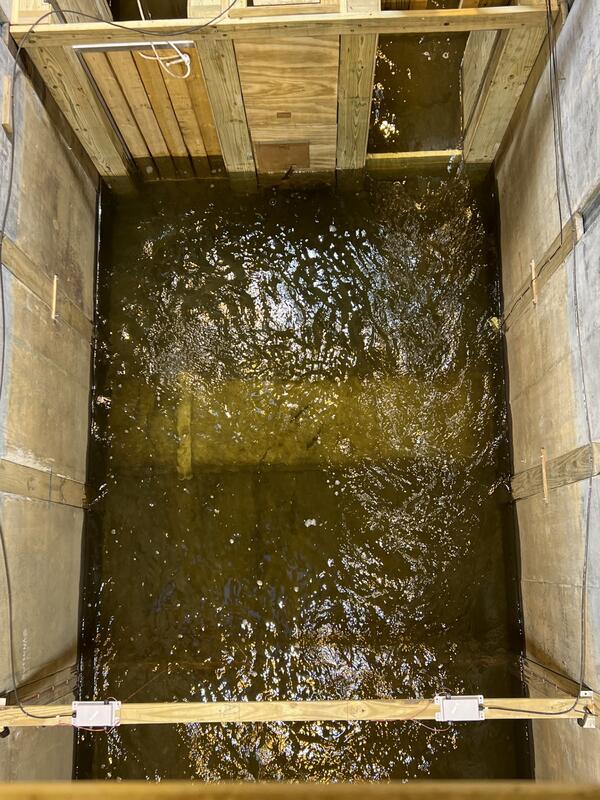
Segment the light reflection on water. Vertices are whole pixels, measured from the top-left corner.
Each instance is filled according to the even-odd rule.
[[[513,608],[507,596],[511,532],[504,481],[508,472],[501,341],[489,319],[499,311],[495,253],[468,183],[460,176],[371,185],[361,194],[337,196],[329,189],[235,197],[224,188],[162,187],[138,199],[114,200],[102,234],[98,346],[90,479],[98,490],[87,525],[90,556],[84,631],[84,694],[139,701],[428,697],[440,688],[508,697],[518,691]],[[106,736],[80,734],[78,757],[80,777],[337,780],[425,777],[513,777],[524,773],[525,727],[506,722],[431,730],[416,723],[356,723],[157,726],[119,729]]]

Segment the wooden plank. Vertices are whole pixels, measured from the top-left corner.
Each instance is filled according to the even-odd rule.
[[[537,58],[546,34],[545,26],[523,30],[502,31],[492,42],[490,36],[478,36],[474,46],[466,48],[463,63],[463,82],[469,90],[464,97],[473,107],[463,108],[463,119],[465,124],[463,152],[466,163],[491,163],[496,156],[527,80]],[[476,73],[481,71],[484,58],[486,62],[481,82],[477,84]],[[477,59],[477,69],[471,66],[469,59]]]
[[[397,172],[412,169],[417,169],[447,166],[453,160],[462,158],[462,151],[456,149],[446,150],[418,151],[374,154],[367,154],[366,165],[367,170],[374,173]]]
[[[565,676],[558,671],[546,667],[535,660],[525,656],[522,660],[523,679],[529,689],[531,696],[541,695],[546,697],[555,696],[562,694],[569,696],[575,696],[579,691],[579,682]]]
[[[31,51],[30,56],[57,104],[67,119],[100,175],[107,177],[120,177],[128,175],[130,170],[129,158],[112,126],[111,121],[102,107],[76,55],[70,47],[54,47],[49,49],[40,48]]]
[[[132,156],[142,171],[147,174],[154,172],[156,168],[143,136],[133,115],[105,52],[88,52],[84,56],[96,83],[103,96]]]
[[[2,94],[0,114],[1,126],[7,136],[12,137],[13,130],[12,113],[12,80],[10,76],[4,75],[2,81]]]
[[[527,780],[515,781],[492,780],[484,781],[438,781],[420,779],[403,783],[396,781],[338,783],[240,782],[203,783],[198,781],[127,781],[103,780],[0,783],[3,800],[101,800],[113,798],[126,798],[130,800],[514,800],[518,798],[530,798],[537,800],[600,800],[600,787],[594,785]]]
[[[215,723],[237,723],[313,721],[391,721],[434,720],[439,708],[433,699],[411,700],[384,699],[386,700],[371,700],[206,702],[123,703],[120,712],[120,725]],[[592,701],[587,699],[574,702],[574,698],[485,698],[484,703],[486,720],[536,719],[541,714],[553,713],[553,719],[576,719],[582,717],[586,707],[596,707],[596,696]],[[54,715],[47,719],[41,720],[25,716],[19,708],[12,706],[0,707],[0,726],[19,727],[41,727],[72,726],[71,706],[50,705],[33,707],[32,714]]]
[[[109,51],[107,57],[135,119],[138,127],[143,136],[149,151],[157,167],[161,177],[168,178],[175,177],[175,169],[166,143],[131,53],[127,51]]]
[[[30,25],[51,10],[51,6],[44,0],[15,0],[13,4],[13,22]],[[104,20],[113,20],[108,0],[69,0],[68,4],[62,4],[70,10],[83,12],[100,18]],[[58,20],[56,16],[43,20],[41,24],[48,24]],[[68,19],[77,21],[77,17],[72,14],[66,14]]]
[[[316,38],[300,37],[279,37],[267,42],[251,40],[237,43],[235,47],[242,91],[253,144],[280,144],[283,148],[309,143],[309,163],[302,159],[294,159],[295,171],[332,172],[335,168],[335,148],[337,121],[337,91],[339,64],[339,37]],[[259,172],[269,172],[268,159],[259,162]]]
[[[488,65],[500,34],[498,31],[477,31],[469,35],[463,56],[461,70],[461,86],[463,130],[468,129],[477,103],[483,90]]]
[[[50,313],[53,291],[53,277],[44,265],[36,264],[8,237],[4,237],[2,251],[2,263],[9,271],[47,306]],[[91,340],[93,329],[92,323],[83,312],[64,292],[60,283],[57,292],[57,316],[59,321],[67,324],[79,333],[87,341]]]
[[[591,445],[583,445],[557,457],[546,460],[546,477],[547,489],[551,490],[565,485],[588,479],[592,476],[600,474],[600,442],[595,442]],[[519,500],[545,491],[545,487],[543,463],[539,465],[519,473],[511,478],[511,487],[513,499]]]
[[[311,2],[307,4],[294,4],[260,5],[256,5],[249,7],[235,7],[228,13],[228,18],[233,19],[250,19],[259,17],[264,18],[270,16],[285,16],[330,13],[335,13],[340,11],[340,0],[323,0],[323,2]]]
[[[64,476],[56,475],[5,459],[0,459],[0,491],[25,497],[30,499],[56,503],[80,508],[84,506],[85,485]]]
[[[196,48],[189,48],[185,50],[191,58],[191,73],[188,88],[192,104],[200,129],[206,152],[209,157],[221,156],[221,149],[218,137],[213,113],[207,91],[204,77]]]
[[[370,120],[374,73],[378,42],[378,36],[370,34],[357,34],[340,36],[340,55],[338,101],[338,123],[336,165],[336,169],[361,169],[365,166]]]
[[[583,232],[583,221],[580,214],[575,214],[565,225],[562,232],[558,235],[540,259],[535,265],[535,284],[537,295],[556,271],[567,259]],[[506,331],[527,309],[533,301],[533,291],[532,282],[529,278],[520,286],[512,298],[507,301],[508,308],[503,315],[503,326]]]
[[[239,20],[223,19],[199,31],[193,29],[203,20],[157,20],[122,22],[117,29],[105,23],[80,23],[65,25],[55,24],[44,26],[30,35],[25,46],[29,51],[41,47],[53,47],[66,45],[99,44],[147,41],[148,37],[164,38],[176,32],[178,37],[206,43],[215,39],[227,41],[260,37],[269,40],[274,33],[299,36],[337,35],[347,33],[372,33],[399,34],[467,32],[473,30],[501,30],[535,28],[544,28],[546,20],[545,10],[537,6],[520,5],[496,8],[456,9],[429,9],[419,12],[407,11],[343,12],[335,14],[307,15]],[[22,25],[10,25],[10,33],[19,42],[27,33],[30,27]]]
[[[189,47],[184,53],[190,57],[190,76],[186,79],[176,78],[163,73],[163,78],[179,128],[197,176],[206,176],[209,172],[207,153],[196,113],[195,113],[191,90],[193,82],[198,80],[198,73],[192,75],[191,52]]]
[[[33,678],[18,688],[18,694],[21,702],[34,705],[49,704],[62,700],[69,695],[73,695],[76,690],[78,674],[77,665],[73,664],[52,673]],[[15,691],[9,691],[6,696],[7,704],[16,704]]]
[[[226,169],[231,173],[255,173],[255,167],[233,42],[208,40],[198,43],[198,52],[215,121],[216,128]]]
[[[154,58],[154,52],[150,50],[133,51],[133,57],[156,119],[160,128],[179,177],[188,178],[193,176],[193,169],[189,159],[189,155],[165,82],[164,71]],[[167,51],[159,51],[162,56]]]

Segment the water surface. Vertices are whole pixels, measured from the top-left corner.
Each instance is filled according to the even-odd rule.
[[[90,467],[93,500],[87,523],[88,566],[84,598],[83,695],[141,701],[422,697],[442,689],[504,697],[520,693],[511,522],[506,485],[509,472],[501,340],[492,322],[500,307],[496,252],[486,212],[463,176],[370,184],[359,194],[338,195],[331,189],[269,192],[245,197],[232,195],[224,182],[156,186],[136,198],[104,199]],[[78,737],[79,777],[334,780],[428,777],[510,778],[527,774],[526,728],[518,722],[453,725],[358,723],[143,726]]]

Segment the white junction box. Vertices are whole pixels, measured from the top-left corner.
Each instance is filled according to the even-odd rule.
[[[104,701],[73,701],[72,706],[73,714],[72,723],[74,727],[91,728],[112,728],[120,725],[120,716],[121,702],[116,700],[108,700]]]
[[[483,703],[484,699],[482,695],[467,696],[435,695],[434,702],[440,706],[440,711],[436,712],[435,719],[442,722],[467,721],[481,721],[485,719],[485,713],[483,707]]]

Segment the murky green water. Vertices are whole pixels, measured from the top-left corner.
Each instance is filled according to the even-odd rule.
[[[223,182],[197,189],[187,184],[148,188],[141,197],[105,202],[99,277],[99,327],[89,475],[95,495],[87,526],[88,562],[83,645],[83,695],[127,701],[366,698],[432,696],[439,688],[498,696],[519,693],[511,518],[506,487],[508,464],[501,339],[489,321],[499,310],[496,252],[477,200],[464,178],[450,176],[372,185],[360,194],[338,196],[330,189],[235,197]],[[528,774],[526,731],[522,724],[503,722],[442,727],[383,722],[357,723],[124,727],[107,734],[79,734],[79,777],[330,780],[426,777],[512,777]]]

